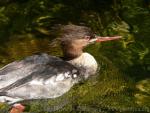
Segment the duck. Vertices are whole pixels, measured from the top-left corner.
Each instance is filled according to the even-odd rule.
[[[50,55],[46,53],[42,53],[26,57],[25,59],[13,62],[8,64],[0,69],[0,102],[4,102],[10,104],[16,103],[24,100],[39,99],[45,99],[56,98],[61,96],[69,91],[73,85],[78,83],[84,79],[86,80],[87,79],[91,76],[96,74],[98,69],[98,64],[94,57],[89,53],[85,52],[84,53],[84,48],[93,43],[98,42],[116,39],[121,38],[117,36],[112,38],[113,37],[104,37],[106,38],[100,37],[96,37],[92,31],[89,27],[76,25],[70,24],[72,25],[65,25],[61,28],[60,39],[60,43],[63,54],[63,57],[59,57]],[[15,106],[19,106],[23,107],[19,104],[16,105],[14,105],[16,109],[17,107]]]

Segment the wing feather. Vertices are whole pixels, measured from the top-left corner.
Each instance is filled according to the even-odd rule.
[[[40,98],[44,97],[47,98],[56,97],[63,94],[63,93],[67,92],[74,83],[72,81],[74,75],[79,75],[79,72],[77,68],[67,62],[64,61],[57,57],[46,55],[48,54],[43,54],[41,55],[36,55],[28,57],[20,62],[16,62],[9,64],[0,70],[1,74],[3,74],[0,78],[0,87],[0,92],[6,92],[8,96],[20,97],[29,99],[34,98]],[[4,79],[5,76],[8,79]],[[24,73],[23,69],[25,69]],[[20,66],[17,65],[22,65]],[[21,71],[18,70],[23,70]]]

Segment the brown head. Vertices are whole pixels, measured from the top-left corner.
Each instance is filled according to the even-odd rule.
[[[92,32],[90,28],[84,26],[70,25],[65,25],[67,26],[63,26],[61,30],[61,46],[63,51],[64,57],[65,58],[68,60],[75,58],[81,55],[83,52],[84,47],[86,47],[89,43],[90,38],[94,38],[94,34]]]

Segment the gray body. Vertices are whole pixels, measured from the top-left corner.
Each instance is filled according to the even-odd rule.
[[[13,103],[21,100],[34,99],[55,98],[60,96],[67,92],[74,84],[79,82],[82,78],[88,78],[88,76],[95,73],[97,69],[97,64],[95,60],[91,55],[87,53],[83,53],[80,57],[69,61],[64,61],[61,59],[57,57],[48,55],[48,54],[43,53],[45,54],[35,55],[31,56],[24,59],[25,60],[17,61],[13,62],[0,69],[0,102],[4,102]]]

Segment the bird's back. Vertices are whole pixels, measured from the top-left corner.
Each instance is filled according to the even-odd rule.
[[[77,68],[70,64],[57,57],[54,56],[50,56],[46,54],[42,54],[38,55],[34,55],[26,58],[24,60],[18,61],[11,63],[0,69],[0,92],[6,92],[7,96],[16,97],[23,99],[28,99],[47,98],[53,98],[61,95],[68,91],[76,81],[78,77],[79,73]]]

